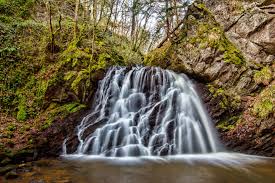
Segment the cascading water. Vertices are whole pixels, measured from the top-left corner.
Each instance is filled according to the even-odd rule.
[[[116,157],[121,156],[156,156],[202,153],[217,152],[217,141],[210,121],[190,80],[184,75],[180,75],[168,70],[152,67],[136,67],[130,70],[124,67],[112,67],[108,72],[106,76],[100,83],[96,96],[93,111],[83,119],[81,123],[77,128],[77,135],[79,143],[75,154],[80,154],[110,156]],[[63,148],[66,149],[66,142]]]

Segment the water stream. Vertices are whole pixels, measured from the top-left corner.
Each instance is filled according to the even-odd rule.
[[[110,156],[114,157],[129,156],[157,156],[202,153],[217,152],[219,148],[214,130],[212,126],[211,121],[204,109],[199,97],[187,76],[177,74],[171,71],[153,67],[136,67],[130,70],[124,67],[112,67],[107,73],[105,78],[101,81],[96,96],[96,100],[94,104],[93,111],[83,119],[81,123],[77,128],[77,134],[79,142],[78,147],[74,154],[80,154]],[[64,154],[66,154],[66,143],[64,143]],[[94,126],[99,124],[98,128],[94,129]]]

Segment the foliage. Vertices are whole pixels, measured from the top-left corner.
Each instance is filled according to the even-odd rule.
[[[10,7],[10,9],[1,13],[0,19],[5,21],[0,22],[0,42],[4,44],[0,44],[0,98],[1,106],[0,111],[17,118],[18,121],[24,121],[32,119],[38,120],[40,115],[51,113],[48,121],[53,121],[59,114],[59,110],[65,116],[69,114],[65,112],[68,104],[77,103],[80,107],[69,111],[74,112],[83,108],[88,99],[95,89],[94,84],[98,79],[97,75],[113,65],[123,65],[130,64],[133,55],[130,46],[130,42],[126,39],[115,34],[111,34],[93,26],[82,22],[78,23],[79,32],[75,39],[73,33],[74,22],[69,18],[63,18],[61,24],[62,31],[55,31],[55,41],[60,47],[59,52],[52,54],[48,52],[47,47],[51,37],[47,20],[37,21],[31,18],[24,9],[31,11],[33,5],[37,4],[30,0],[22,0],[0,1],[0,2],[0,9],[4,7]],[[58,17],[53,14],[52,22],[54,30],[58,30],[60,23]],[[58,14],[60,10],[53,6],[53,13]],[[63,3],[71,3],[68,1],[55,1],[60,5]],[[141,55],[137,55],[135,60],[140,63]],[[44,7],[40,7],[41,11],[45,11]],[[55,105],[56,109],[48,108]],[[23,10],[26,14],[23,17]]]
[[[0,14],[17,17],[26,18],[29,16],[30,16],[31,10],[35,2],[35,0],[0,0]]]
[[[18,109],[17,118],[19,121],[23,121],[26,120],[27,116],[26,107],[26,100],[25,96],[21,96],[19,103]]]

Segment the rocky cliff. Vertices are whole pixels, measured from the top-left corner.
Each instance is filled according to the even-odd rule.
[[[236,151],[262,155],[275,156],[275,40],[275,6],[274,1],[270,0],[263,1],[225,0],[216,1],[214,0],[207,0],[203,1],[197,0],[188,10],[183,27],[171,41],[167,43],[161,48],[156,50],[147,56],[146,61],[148,65],[161,65],[162,67],[185,73],[199,81],[198,87],[203,97],[203,99],[221,135],[221,138],[229,149]]]

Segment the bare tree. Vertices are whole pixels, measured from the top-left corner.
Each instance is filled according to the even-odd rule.
[[[75,23],[74,28],[74,38],[76,39],[77,38],[78,26],[78,14],[80,2],[80,0],[76,0],[75,5],[75,12],[74,19]]]

